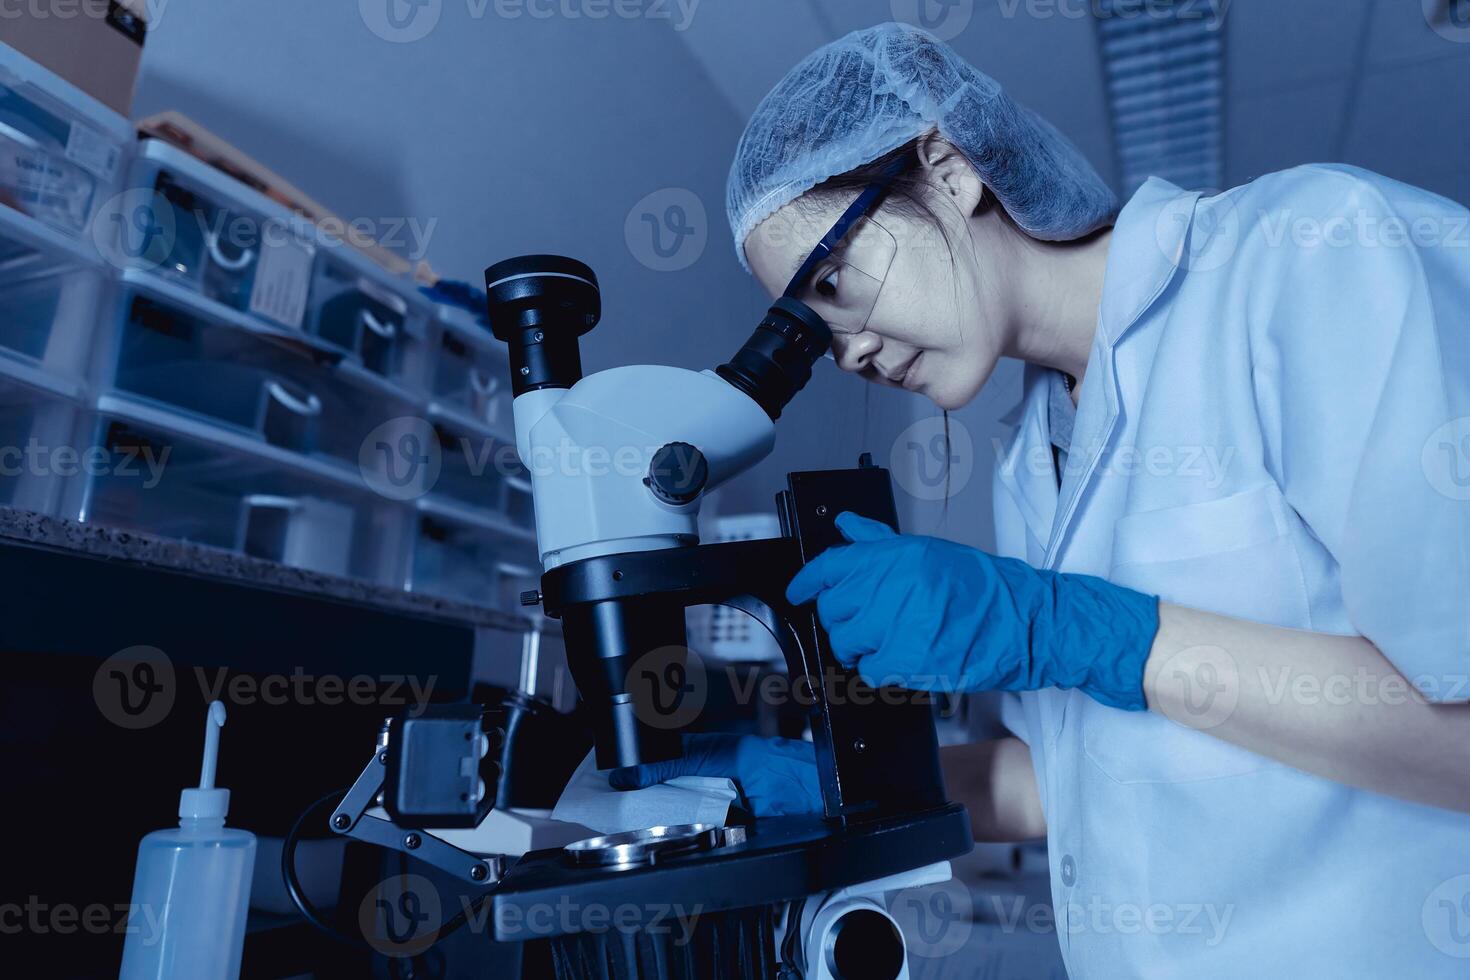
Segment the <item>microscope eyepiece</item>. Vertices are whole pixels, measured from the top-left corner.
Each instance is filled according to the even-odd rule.
[[[488,319],[494,336],[508,344],[511,363],[512,392],[515,396],[540,388],[569,388],[582,377],[578,338],[592,329],[600,318],[600,292],[596,276],[588,266],[574,259],[552,255],[527,255],[505,260],[489,267],[485,273]]]
[[[716,369],[718,375],[756,401],[772,420],[779,419],[782,410],[810,379],[814,365],[831,346],[831,332],[824,320],[803,302],[783,296],[775,301],[751,337],[729,362]]]

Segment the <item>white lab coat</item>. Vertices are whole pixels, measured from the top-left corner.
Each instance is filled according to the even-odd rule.
[[[1209,198],[1151,179],[1122,210],[1111,244],[1099,321],[1059,493],[1047,430],[1048,372],[1029,367],[1017,432],[999,459],[995,499],[998,551],[1041,567],[1094,574],[1173,603],[1281,626],[1367,637],[1432,700],[1470,700],[1470,217],[1452,202],[1355,168],[1314,165],[1275,174]],[[1072,690],[1007,695],[1005,723],[1029,744],[1046,815],[1058,938],[1072,978],[1470,977],[1470,816],[1361,791],[1287,767],[1151,712],[1116,711]],[[1194,679],[1199,711],[1229,711],[1231,660],[1222,659],[1217,674]],[[1276,674],[1266,680],[1283,697],[1363,697],[1350,674],[1317,692]],[[1384,687],[1365,696],[1408,697]]]

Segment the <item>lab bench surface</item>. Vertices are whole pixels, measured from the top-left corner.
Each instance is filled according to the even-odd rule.
[[[374,609],[428,617],[456,623],[522,632],[532,625],[525,618],[487,607],[297,568],[212,547],[110,527],[72,521],[0,505],[0,545],[27,545],[94,558],[107,559],[262,588],[360,604]]]

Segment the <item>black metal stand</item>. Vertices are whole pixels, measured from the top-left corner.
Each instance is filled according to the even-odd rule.
[[[784,587],[803,565],[829,546],[845,543],[834,525],[836,515],[848,510],[897,527],[889,473],[867,464],[853,470],[789,473],[788,490],[776,498],[786,537],[595,557],[556,568],[542,578],[545,613],[563,619],[573,678],[593,712],[601,768],[677,756],[683,671],[640,668],[654,650],[681,651],[685,644],[684,609],[697,604],[725,604],[746,610],[770,630],[786,655],[792,695],[807,699],[827,817],[835,819],[931,809],[945,802],[929,694],[888,688],[874,690],[836,660],[813,607],[794,608],[785,601]]]

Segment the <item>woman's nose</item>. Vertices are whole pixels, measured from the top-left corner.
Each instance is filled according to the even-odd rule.
[[[854,373],[859,373],[871,366],[872,359],[882,348],[881,340],[874,334],[866,331],[858,334],[834,334],[832,344],[834,360],[842,370]]]

